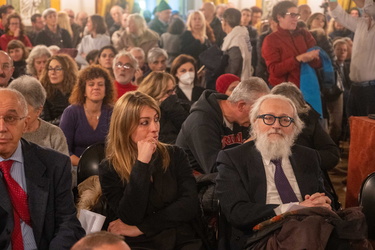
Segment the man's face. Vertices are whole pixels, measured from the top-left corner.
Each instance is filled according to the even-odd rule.
[[[294,137],[296,132],[296,128],[293,122],[291,124],[289,117],[293,118],[293,108],[287,101],[278,99],[268,99],[262,102],[258,115],[268,115],[266,116],[257,118],[252,127],[252,132],[256,139],[255,144],[262,156],[269,159],[277,159],[287,157],[291,154],[291,148],[294,142]],[[276,117],[283,117],[281,118],[274,118],[272,115]],[[285,126],[280,126],[280,122]]]
[[[76,19],[76,23],[82,27],[84,27],[86,24],[88,17],[87,13],[83,12],[79,12],[81,13],[78,13]]]
[[[116,7],[112,9],[111,9],[110,13],[112,18],[116,24],[121,24],[121,18],[123,13],[122,12],[120,8]]]
[[[155,60],[156,61],[150,62],[148,63],[149,67],[152,71],[165,71],[167,67],[166,63],[166,59],[167,60],[165,56],[161,56],[159,57]]]
[[[14,68],[12,65],[12,63],[10,57],[3,52],[1,52],[0,55],[0,87],[7,87],[7,86],[12,75],[14,70]]]
[[[213,18],[215,11],[215,7],[211,2],[207,2],[203,4],[200,10],[204,15],[206,19],[207,20],[211,20]]]
[[[11,14],[15,12],[15,10],[11,8],[8,8],[6,14],[5,12],[2,16],[2,22],[4,26],[7,24],[7,17]]]
[[[347,44],[339,44],[335,46],[334,51],[335,54],[337,58],[338,63],[339,62],[344,62],[346,60],[348,53],[348,48]]]
[[[241,101],[236,104],[237,106],[237,113],[236,117],[235,122],[241,126],[245,127],[249,127],[250,126],[250,122],[249,113],[252,107],[252,104],[247,103],[243,101]]]
[[[299,16],[293,16],[298,14],[298,9],[295,7],[290,7],[292,8],[288,8],[287,13],[290,13],[283,16],[278,15],[278,19],[280,27],[286,30],[292,31],[296,29]],[[253,21],[255,20],[253,19],[252,19]]]
[[[260,21],[262,17],[262,13],[258,12],[259,13],[254,12],[253,14],[252,12],[252,16],[251,18],[253,26],[257,24],[259,21],[260,23]]]
[[[70,24],[73,24],[74,22],[74,17],[75,19],[74,12],[70,9],[65,9],[65,11],[68,15],[69,16]]]
[[[0,156],[5,159],[9,158],[15,151],[17,149],[18,143],[26,127],[27,123],[26,115],[21,108],[18,100],[15,94],[9,91],[1,91],[0,94]]]
[[[122,56],[118,58],[113,69],[116,81],[120,83],[121,84],[126,84],[130,82],[134,76],[136,70],[132,65],[132,63],[129,57],[127,56]],[[128,70],[126,67],[123,66],[128,66]]]
[[[163,21],[164,22],[168,23],[171,17],[172,12],[171,9],[167,9],[169,10],[164,10],[160,12],[159,12],[158,16],[159,20]]]
[[[271,125],[266,125],[262,118],[258,118],[256,121],[260,134],[265,134],[270,141],[280,140],[282,138],[288,136],[293,136],[294,130],[294,125],[292,122],[289,127],[280,126],[280,120],[278,119]],[[277,117],[287,116],[293,118],[294,116],[293,107],[287,102],[282,100],[276,99],[266,99],[261,105],[258,115],[262,115],[267,114],[273,115]]]
[[[138,63],[139,68],[143,67],[143,66],[145,62],[144,54],[141,52],[137,50],[131,50],[132,51],[130,53],[134,56]]]
[[[35,22],[31,24],[33,25],[31,26],[33,26],[35,30],[39,31],[43,29],[44,25],[44,23],[42,17],[37,17]]]

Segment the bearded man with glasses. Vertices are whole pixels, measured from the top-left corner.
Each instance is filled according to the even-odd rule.
[[[230,249],[262,249],[261,244],[278,244],[274,248],[293,249],[316,249],[327,246],[325,249],[342,249],[340,243],[347,247],[347,241],[339,239],[332,232],[334,227],[324,219],[330,216],[338,216],[332,211],[331,198],[324,188],[320,166],[321,162],[317,151],[294,143],[295,139],[301,131],[304,125],[297,113],[297,109],[292,101],[284,96],[268,94],[258,99],[255,103],[250,113],[250,121],[252,125],[252,136],[254,140],[234,148],[225,150],[220,152],[217,159],[218,169],[217,185],[216,189],[223,214],[232,227],[230,238]],[[290,220],[284,215],[284,220],[275,228],[273,223],[279,219],[268,221],[267,233],[263,233],[262,228],[265,224],[261,225],[256,225],[277,215],[281,215],[289,210],[298,215]],[[312,221],[321,221],[315,225],[304,218],[312,218]],[[284,233],[283,228],[286,224],[290,231]],[[265,240],[259,243],[264,236]],[[319,234],[323,231],[325,236]],[[309,236],[304,238],[304,234]]]

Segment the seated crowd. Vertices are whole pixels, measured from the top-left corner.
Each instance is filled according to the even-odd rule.
[[[199,10],[191,11],[185,20],[163,0],[156,6],[154,19],[150,20],[122,1],[111,7],[107,17],[80,12],[75,16],[71,8],[60,11],[50,8],[31,17],[32,28],[26,30],[22,18],[11,5],[0,5],[0,198],[0,249],[99,249],[106,247],[121,249],[259,249],[278,246],[287,249],[347,249],[356,244],[369,247],[362,212],[354,211],[360,229],[353,237],[348,237],[351,229],[342,229],[344,222],[335,221],[340,204],[328,174],[340,161],[340,142],[348,139],[348,117],[375,113],[375,74],[372,69],[375,63],[374,31],[375,5],[371,0],[354,0],[358,7],[348,13],[335,1],[328,2],[323,13],[312,13],[308,4],[297,6],[291,1],[279,1],[273,6],[271,16],[262,18],[263,10],[255,6],[241,10],[229,5],[204,2]],[[77,204],[82,201],[80,189],[85,181],[77,183],[80,160],[86,149],[93,144],[105,144],[104,158],[100,163],[92,189],[96,192],[89,204],[103,202],[101,213],[107,217],[103,227],[106,232],[86,235],[77,217]],[[264,225],[272,224],[274,215],[288,218],[272,229],[272,236],[263,230]],[[303,233],[324,229],[326,233],[315,240],[303,238]],[[317,223],[307,226],[312,215]],[[224,229],[216,220],[225,221]],[[215,235],[221,227],[218,240]],[[210,186],[216,189],[209,194]]]

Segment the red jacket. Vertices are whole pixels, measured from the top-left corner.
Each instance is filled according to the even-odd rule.
[[[21,40],[19,37],[15,37],[8,34],[3,34],[0,38],[0,48],[5,51],[7,51],[7,47],[9,42],[16,39],[21,41],[26,47],[33,47],[29,39],[26,35],[23,35],[23,37]]]
[[[278,31],[272,33],[265,38],[262,47],[262,55],[265,60],[269,74],[269,83],[273,86],[288,81],[292,82],[299,87],[300,85],[300,62],[296,61],[296,56],[305,53],[310,48],[315,46],[316,42],[312,35],[306,29],[298,29],[291,33],[287,30],[278,27]],[[315,59],[309,63],[311,67],[316,68],[321,67],[320,59]]]

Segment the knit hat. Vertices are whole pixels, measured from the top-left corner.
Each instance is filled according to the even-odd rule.
[[[217,92],[225,94],[225,93],[230,85],[231,84],[236,81],[241,81],[239,77],[235,75],[227,73],[228,74],[224,74],[218,77],[216,81],[216,88]]]
[[[159,3],[159,4],[156,9],[156,12],[160,12],[165,10],[169,10],[172,9],[168,3],[167,3],[163,0]]]

